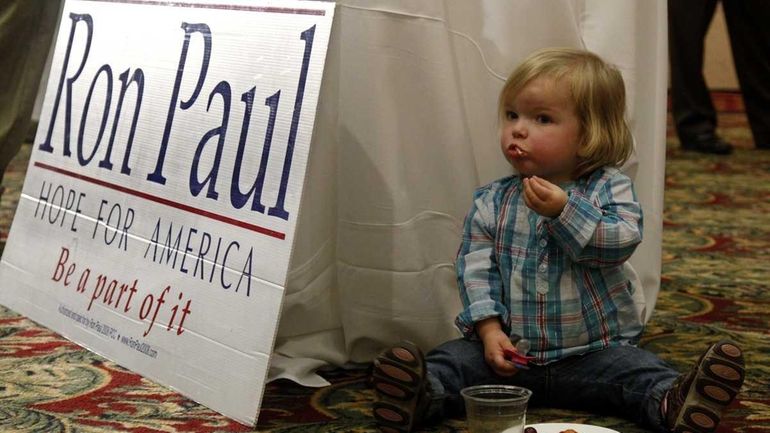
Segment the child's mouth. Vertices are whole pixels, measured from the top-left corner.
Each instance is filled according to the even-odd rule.
[[[526,152],[521,149],[518,145],[513,144],[508,147],[508,155],[513,158],[520,158],[525,156]]]

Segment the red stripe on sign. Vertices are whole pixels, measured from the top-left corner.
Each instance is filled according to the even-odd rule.
[[[288,8],[269,6],[254,6],[223,4],[205,4],[182,2],[155,0],[86,0],[90,1],[135,4],[139,4],[153,6],[166,6],[175,7],[198,8],[228,10],[237,10],[254,12],[275,13],[306,15],[314,15],[325,16],[325,10],[315,9]]]
[[[34,166],[71,177],[137,197],[184,211],[235,226],[276,238],[281,240],[285,240],[285,234],[280,232],[225,216],[156,196],[140,191],[135,190],[84,175],[61,168],[35,161]]]

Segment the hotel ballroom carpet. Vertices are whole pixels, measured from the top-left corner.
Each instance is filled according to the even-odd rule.
[[[662,287],[657,305],[641,344],[681,370],[687,370],[709,343],[726,336],[738,341],[745,351],[747,374],[742,392],[717,432],[770,432],[770,186],[770,151],[754,151],[738,94],[714,94],[720,111],[720,133],[739,147],[732,156],[711,156],[681,151],[675,137],[669,132],[666,173]],[[214,412],[90,352],[6,308],[0,306],[0,432],[133,432],[137,433],[174,432],[244,432],[252,430]],[[303,388],[285,380],[267,386],[258,425],[258,432],[363,432],[376,431],[369,412],[373,396],[364,371],[332,370],[323,374],[333,385],[319,389]],[[5,241],[17,202],[31,147],[26,144],[7,172],[4,182],[6,189],[0,202],[0,243]],[[625,433],[646,431],[627,421],[611,416],[593,416],[582,412],[537,408],[530,408],[528,422],[577,422],[606,426]],[[450,420],[426,432],[465,432],[463,420]]]

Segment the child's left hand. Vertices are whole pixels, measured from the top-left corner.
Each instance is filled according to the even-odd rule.
[[[528,207],[542,216],[554,218],[560,215],[566,204],[568,199],[567,193],[560,187],[544,179],[533,176],[532,177],[523,179],[524,189],[524,200]]]

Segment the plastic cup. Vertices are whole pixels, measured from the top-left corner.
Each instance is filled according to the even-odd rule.
[[[465,388],[461,390],[461,394],[464,398],[469,432],[474,433],[522,433],[526,423],[526,412],[529,399],[532,393],[529,389],[521,387],[508,385],[480,385]]]

